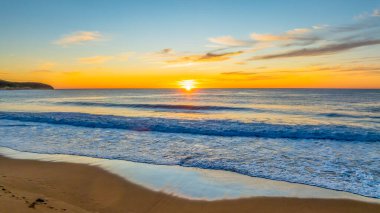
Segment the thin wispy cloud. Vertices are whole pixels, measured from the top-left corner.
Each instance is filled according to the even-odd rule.
[[[303,28],[295,28],[297,29],[290,30],[281,35],[265,34],[252,33],[250,36],[253,40],[260,41],[279,41],[297,39],[310,39],[310,37],[309,36],[303,36],[311,31],[311,29]]]
[[[143,60],[153,62],[166,64],[164,67],[171,67],[169,68],[178,67],[191,66],[196,65],[201,63],[212,62],[219,62],[228,60],[235,56],[242,54],[245,51],[233,51],[225,52],[227,51],[220,52],[225,48],[215,50],[211,52],[203,53],[195,53],[191,54],[186,52],[177,52],[170,48],[166,48],[155,52],[145,54],[142,58]]]
[[[157,52],[156,53],[156,54],[163,55],[170,55],[175,53],[176,52],[172,49],[170,48],[166,48],[161,50]]]
[[[260,41],[265,41],[263,42],[272,41],[279,41],[288,40],[289,38],[288,36],[282,35],[265,34],[252,33],[250,36],[253,40]]]
[[[320,71],[326,71],[336,73],[353,74],[363,74],[380,75],[380,66],[370,66],[366,65],[368,66],[325,66],[317,67],[311,70]]]
[[[68,35],[65,35],[63,36],[59,39],[53,42],[56,44],[62,46],[76,45],[89,43],[94,41],[98,41],[103,39],[103,35],[98,32],[94,31],[78,31],[80,32],[75,32]]]
[[[375,9],[372,14],[372,16],[376,17],[380,17],[380,9]]]
[[[360,32],[371,30],[378,30],[380,27],[380,17],[378,14],[379,11],[377,9],[370,13],[367,12],[353,18],[357,20],[353,23],[347,24],[339,26],[333,27],[329,27],[329,31],[333,33],[336,32],[340,33],[345,32],[345,33]],[[368,33],[369,32],[365,33],[368,34]]]
[[[298,46],[308,46],[316,43],[321,40],[320,36],[319,36],[314,33],[324,29],[324,25],[316,25],[309,28],[298,28],[287,31],[281,34],[262,34],[254,33],[250,34],[251,39],[255,40],[258,44],[262,44],[264,43],[271,44],[271,47],[275,47]]]
[[[280,77],[269,74],[271,75],[267,75],[270,73],[263,72],[257,73],[259,72],[240,71],[233,71],[229,72],[223,72],[219,74],[222,76],[217,79],[221,80],[225,80],[232,81],[230,80],[237,81],[253,81],[270,80],[279,78]]]
[[[249,45],[253,44],[253,41],[245,41],[236,39],[231,36],[221,36],[219,37],[214,37],[207,39],[211,42],[220,45],[230,47],[240,47]]]
[[[313,29],[319,30],[324,29],[328,27],[329,27],[329,25],[323,24],[321,25],[316,25],[312,26],[312,30]]]
[[[194,55],[181,56],[177,58],[171,60],[165,61],[168,63],[187,63],[192,62],[196,63],[203,62],[214,62],[225,61],[231,59],[231,57],[239,55],[243,53],[243,51],[234,51],[236,52],[217,53],[210,53]]]
[[[341,70],[341,72],[348,72],[352,73],[353,72],[359,74],[364,74],[362,73],[367,74],[376,75],[380,75],[380,67],[354,67],[352,68],[348,68],[344,70]]]
[[[140,59],[144,60],[143,61],[155,63],[166,63],[165,61],[172,59],[176,57],[178,57],[182,54],[176,52],[176,51],[171,48],[165,48],[158,51],[145,53],[145,54],[140,55]]]
[[[337,76],[356,75],[361,76],[365,75],[380,76],[380,67],[375,65],[376,66],[347,66],[325,65],[321,65],[313,66],[309,66],[290,68],[278,68],[267,70],[263,70],[257,71],[253,69],[239,71],[221,72],[217,78],[218,80],[227,81],[233,81],[246,82],[253,81],[255,82],[276,80],[286,78],[288,78],[290,73],[293,76],[305,76],[305,74],[310,75],[311,72],[313,75],[332,76]]]
[[[375,39],[377,40],[368,40],[356,41],[348,43],[346,43],[332,44],[320,47],[312,48],[307,48],[296,50],[289,51],[281,53],[270,54],[252,57],[250,60],[270,59],[281,58],[297,57],[314,56],[318,56],[323,55],[332,54],[360,47],[375,45],[376,45],[380,44],[380,39]]]

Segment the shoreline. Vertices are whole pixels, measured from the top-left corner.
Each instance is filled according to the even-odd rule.
[[[192,167],[184,167],[176,165],[159,165],[127,161],[123,160],[96,158],[92,157],[60,154],[45,154],[19,151],[4,147],[0,147],[0,155],[13,159],[36,160],[46,162],[53,162],[72,163],[93,166],[104,170],[120,177],[129,182],[131,182],[152,191],[161,192],[183,198],[193,200],[205,200],[209,201],[234,199],[254,197],[279,197],[302,198],[343,199],[348,199],[360,201],[376,203],[380,204],[380,199],[368,197],[348,192],[303,184],[248,176],[241,174],[223,170],[204,169]]]
[[[227,212],[250,212],[254,211],[265,212],[364,212],[378,212],[380,205],[376,204],[344,199],[327,199],[273,198],[265,197],[245,198],[230,200],[209,201],[191,200],[181,198],[161,192],[155,192],[127,181],[122,178],[96,167],[82,164],[55,162],[47,162],[32,160],[23,160],[0,157],[0,166],[2,189],[0,203],[5,209],[14,212],[32,212],[37,210],[41,212],[59,211],[66,212],[140,212]],[[28,207],[39,198],[45,201],[37,204],[33,208]]]
[[[0,205],[13,212],[55,212],[59,211],[64,212],[165,212],[250,212],[254,211],[261,212],[367,212],[379,212],[380,204],[366,202],[344,198],[325,199],[319,198],[271,197],[258,196],[247,198],[213,200],[191,200],[161,191],[154,191],[127,180],[103,168],[96,166],[96,161],[92,166],[80,161],[76,163],[46,161],[34,159],[13,159],[0,154],[0,175],[1,188]],[[33,208],[28,207],[39,198],[44,199],[44,203],[37,202]]]

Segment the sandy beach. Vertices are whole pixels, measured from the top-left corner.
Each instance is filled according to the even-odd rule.
[[[0,157],[0,204],[3,212],[168,212],[270,212],[376,212],[380,210],[379,204],[340,199],[311,199],[289,198],[273,198],[257,197],[231,200],[209,201],[199,201],[189,200],[150,190],[129,182],[122,178],[94,166],[79,164],[35,161],[36,160],[19,160]]]

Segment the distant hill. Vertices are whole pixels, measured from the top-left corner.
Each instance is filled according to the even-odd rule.
[[[51,86],[46,84],[34,82],[12,82],[8,81],[0,80],[0,90],[27,90],[38,89],[51,90],[55,89]]]

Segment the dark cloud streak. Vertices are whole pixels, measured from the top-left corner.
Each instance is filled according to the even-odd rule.
[[[172,60],[168,60],[167,63],[180,63],[199,62],[215,62],[229,60],[231,57],[242,54],[245,52],[243,51],[236,51],[236,52],[216,53],[214,53],[210,52],[205,54],[195,55],[182,56]]]
[[[348,43],[332,44],[321,47],[313,48],[307,48],[285,52],[284,53],[272,54],[257,56],[251,58],[248,60],[259,60],[270,59],[281,58],[298,57],[313,56],[317,56],[337,53],[356,48],[361,47],[367,46],[376,45],[380,44],[380,39],[376,39],[374,40],[369,40],[355,41]]]

